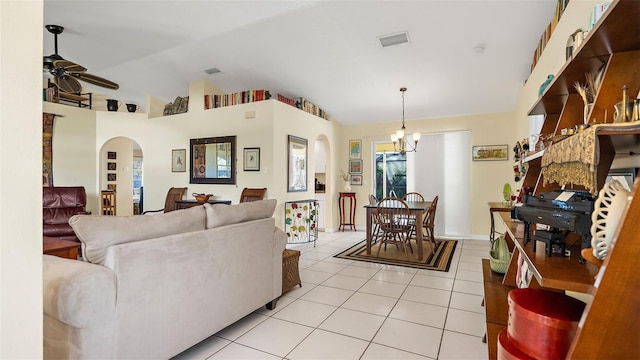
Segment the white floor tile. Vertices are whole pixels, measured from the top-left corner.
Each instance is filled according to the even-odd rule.
[[[233,360],[259,360],[263,359],[268,360],[272,360],[281,359],[281,357],[277,356],[235,343],[232,343],[227,346],[207,359],[216,360],[226,359]]]
[[[216,335],[222,338],[227,339],[232,341],[236,339],[256,326],[262,322],[266,321],[269,317],[253,312],[255,313],[250,314],[233,324],[218,332]]]
[[[371,262],[359,261],[354,261],[353,266],[372,269],[381,269],[385,267],[387,265],[375,263]]]
[[[392,271],[413,274],[417,273],[418,269],[416,268],[407,267],[394,265],[385,265],[380,269],[386,270],[390,270]]]
[[[388,315],[397,301],[395,298],[357,292],[349,298],[341,307],[342,308],[350,309],[384,316]]]
[[[482,305],[483,296],[462,293],[453,291],[452,294],[450,303],[449,307],[457,309],[470,311],[485,314],[485,309]]]
[[[329,305],[298,299],[282,310],[273,316],[275,318],[292,322],[312,327],[316,327],[319,325],[337,309],[337,307]]]
[[[394,319],[387,319],[379,331],[374,338],[372,342],[406,351],[434,358],[438,357],[437,356],[443,330],[431,327]]]
[[[470,335],[481,337],[486,333],[486,323],[484,314],[455,309],[449,309],[445,325],[445,329]]]
[[[318,327],[321,329],[369,341],[372,339],[384,321],[386,317],[348,309],[339,308]]]
[[[484,257],[488,256],[489,252],[489,250],[479,250],[464,248],[462,252],[461,256],[475,256],[483,258]]]
[[[237,339],[236,343],[279,356],[284,357],[293,349],[309,334],[313,331],[313,328],[273,318],[269,318],[244,335]]]
[[[290,293],[288,292],[283,296],[281,296],[277,302],[276,307],[276,308],[272,310],[266,309],[266,307],[262,307],[254,312],[262,315],[268,316],[272,316],[274,315],[283,309],[291,303],[296,299],[296,297],[292,297],[285,295]]]
[[[209,358],[210,356],[226,346],[232,342],[214,335],[206,339],[183,352],[170,359],[175,360],[203,360]]]
[[[426,287],[438,289],[443,290],[452,290],[454,282],[454,279],[445,278],[432,276],[429,276],[417,274],[411,281],[410,285]]]
[[[454,263],[452,263],[449,269],[449,271],[438,271],[422,269],[418,270],[417,274],[419,275],[423,275],[437,277],[446,278],[450,278],[452,279],[456,277],[456,271],[457,271],[456,267]]]
[[[453,289],[454,291],[459,292],[482,296],[484,296],[484,287],[483,283],[479,282],[475,282],[464,280],[456,280]]]
[[[360,360],[382,360],[399,359],[408,360],[419,359],[429,359],[427,357],[400,350],[377,344],[371,343]]]
[[[305,283],[301,278],[301,281],[303,281],[302,286],[297,286],[293,288],[286,292],[283,296],[295,298],[298,298],[310,291],[317,286],[317,284],[309,283]]]
[[[402,320],[438,328],[443,329],[447,315],[447,308],[439,306],[404,300],[399,300],[389,315],[390,318]]]
[[[475,271],[471,270],[461,270],[459,269],[456,274],[456,280],[458,279],[482,283],[483,281],[483,276],[482,272]]]
[[[358,266],[356,263],[362,263],[360,262],[355,262],[354,264],[347,267],[338,273],[338,274],[349,276],[361,277],[362,278],[369,279],[379,271],[379,268],[370,268]]]
[[[353,291],[329,287],[320,285],[318,286],[301,297],[301,299],[305,300],[312,301],[335,306],[339,306],[343,304],[354,292]]]
[[[458,265],[458,270],[465,270],[476,271],[481,273],[482,271],[482,266],[481,262],[475,263],[463,262],[459,262]]]
[[[371,278],[375,280],[404,284],[409,284],[413,277],[414,277],[414,273],[402,272],[395,271],[388,269],[383,268]]]
[[[302,270],[308,268],[313,265],[317,263],[318,261],[313,260],[309,259],[299,258],[298,266],[299,270]]]
[[[460,258],[460,262],[464,262],[481,263],[482,259],[488,259],[489,257],[489,251],[488,253],[487,251],[486,256],[481,256],[461,255]]]
[[[325,281],[333,275],[330,273],[306,269],[299,272],[300,277],[303,284],[307,283],[316,284],[320,284]]]
[[[488,355],[487,344],[482,343],[481,339],[482,338],[448,331],[444,331],[440,352],[438,359],[443,360],[483,360],[488,359]]]
[[[323,272],[334,274],[344,269],[347,265],[338,264],[326,261],[321,261],[309,267],[308,270],[318,271]]]
[[[349,290],[357,290],[363,286],[367,281],[367,279],[357,277],[341,275],[340,274],[336,274],[321,284],[324,286],[334,287]]]
[[[374,280],[370,280],[362,286],[359,291],[365,293],[367,293],[395,298],[400,298],[400,297],[408,285],[403,284],[393,283],[382,281]]]
[[[352,260],[345,259],[333,257],[329,257],[322,261],[329,262],[338,264],[342,264],[346,266],[349,265],[351,265],[355,262]]]
[[[413,301],[435,305],[446,307],[449,305],[451,295],[451,291],[446,290],[442,290],[409,285],[401,297],[401,299],[406,300]]]
[[[366,349],[368,342],[350,337],[321,330],[317,329],[296,347],[287,357],[287,359],[295,360],[308,359],[338,359],[345,360],[354,359],[359,359]]]

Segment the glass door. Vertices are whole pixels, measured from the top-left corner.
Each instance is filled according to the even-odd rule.
[[[375,145],[375,166],[376,170],[375,179],[375,196],[379,199],[389,196],[394,196],[401,198],[406,192],[406,182],[407,178],[406,165],[406,156],[394,151],[392,143],[381,143]]]

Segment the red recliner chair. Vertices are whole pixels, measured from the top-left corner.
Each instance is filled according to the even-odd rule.
[[[86,209],[86,194],[85,187],[43,187],[43,235],[64,240],[79,241],[69,223],[70,217],[77,214],[91,214]]]

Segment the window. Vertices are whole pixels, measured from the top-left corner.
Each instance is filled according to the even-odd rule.
[[[134,157],[132,164],[133,188],[133,199],[136,203],[140,198],[140,189],[142,185],[142,158],[138,158]]]
[[[376,170],[375,181],[375,196],[379,199],[389,196],[393,190],[397,197],[401,198],[406,192],[407,171],[406,170],[406,156],[399,153],[393,152],[393,144],[376,144],[376,149],[375,166]]]

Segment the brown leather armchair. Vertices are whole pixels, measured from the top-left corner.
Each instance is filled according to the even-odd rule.
[[[74,215],[79,214],[91,214],[86,209],[86,192],[84,187],[43,187],[43,235],[46,236],[66,240],[79,241],[69,223],[69,218]]]

